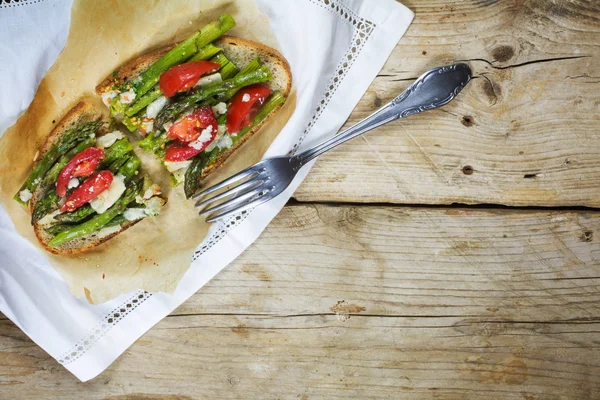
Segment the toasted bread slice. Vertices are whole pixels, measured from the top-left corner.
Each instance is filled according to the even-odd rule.
[[[128,221],[109,230],[101,230],[87,236],[67,242],[59,247],[52,247],[48,245],[54,236],[45,231],[44,226],[44,217],[40,221],[36,221],[33,225],[34,231],[39,241],[46,250],[55,254],[74,254],[86,251],[102,244],[142,220]],[[65,114],[65,115],[56,125],[41,148],[39,159],[54,146],[61,136],[71,129],[87,122],[99,121],[103,118],[101,114],[89,101],[81,101]],[[49,190],[55,190],[55,185],[40,185],[33,193],[29,202],[30,212],[33,213],[36,203],[45,196]],[[100,133],[106,130],[105,124],[99,130]]]
[[[223,49],[223,53],[236,65],[241,68],[257,57],[259,58],[261,63],[270,69],[273,79],[266,84],[273,90],[279,90],[286,99],[290,95],[292,84],[292,75],[290,65],[280,52],[272,48],[251,40],[230,36],[223,36],[214,42],[214,45]],[[146,69],[155,61],[172,49],[176,43],[149,52],[131,60],[117,69],[114,73],[105,78],[95,89],[98,95],[125,81],[133,78]],[[222,154],[210,165],[205,168],[203,174],[204,178],[220,166],[244,143],[261,129],[279,110],[280,106],[274,110],[271,114],[238,141],[227,151]]]

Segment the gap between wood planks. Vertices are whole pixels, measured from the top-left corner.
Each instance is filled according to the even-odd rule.
[[[324,201],[300,201],[292,196],[285,207],[320,205],[336,207],[377,207],[400,208],[442,209],[490,210],[504,210],[532,212],[537,211],[544,211],[548,212],[555,211],[561,211],[600,212],[600,207],[580,206],[512,206],[499,204],[487,203],[470,204],[466,203],[437,204],[409,203],[373,202],[346,202]]]
[[[510,65],[500,66],[494,64],[497,60],[490,61],[484,58],[462,59],[456,60],[452,63],[469,62],[479,61],[485,63],[494,69],[501,70],[516,68],[533,64],[555,62],[593,57],[588,55],[582,55],[576,56],[557,57],[545,59],[532,60]],[[410,71],[400,71],[396,74],[378,74],[377,77],[394,77],[401,73],[405,73]],[[410,81],[418,79],[418,77],[408,77],[410,78],[393,79],[391,80],[396,82],[405,81]],[[573,77],[567,77],[570,79],[575,79],[585,77],[589,77],[584,75]],[[474,77],[480,77],[480,75],[474,75]]]

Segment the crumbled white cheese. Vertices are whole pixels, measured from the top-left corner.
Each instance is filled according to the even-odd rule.
[[[121,226],[120,225],[117,225],[105,228],[104,228],[99,231],[97,235],[99,238],[103,238],[118,232],[121,230]]]
[[[227,114],[227,105],[223,102],[221,102],[212,107],[213,112],[217,115]]]
[[[141,219],[145,217],[146,216],[145,209],[143,208],[129,208],[124,211],[123,216],[129,221],[133,221]]]
[[[203,129],[199,137],[194,141],[190,143],[189,142],[189,146],[195,148],[193,149],[199,150],[203,148],[205,143],[210,141],[213,137],[212,133],[213,131],[213,126],[209,125],[207,128]]]
[[[178,185],[184,182],[185,178],[185,174],[188,168],[187,166],[186,168],[177,170],[173,172],[172,171],[172,175],[177,185]]]
[[[173,122],[168,122],[164,124],[163,123],[163,128],[167,133],[173,125]]]
[[[156,184],[152,184],[144,193],[143,199],[148,199],[155,195],[157,195],[161,193],[160,187]]]
[[[108,189],[99,194],[98,196],[90,201],[90,205],[98,214],[102,214],[109,208],[119,199],[126,189],[123,177],[120,174],[114,177],[112,182]]]
[[[143,130],[145,134],[147,134],[153,131],[153,121],[143,121],[141,125],[141,130]]]
[[[203,145],[203,143],[196,140],[197,141],[190,142],[189,145],[191,147],[197,150],[198,150],[202,149]]]
[[[206,147],[205,151],[208,152],[212,151],[215,147],[216,148],[219,141],[224,134],[226,134],[226,126],[224,125],[219,125],[218,127],[217,134],[214,140]]]
[[[35,153],[33,160],[35,162],[38,158],[40,153],[39,150]]]
[[[116,97],[118,93],[114,90],[109,90],[109,91],[102,93],[102,100],[104,104],[108,107],[109,107],[112,100],[112,99]]]
[[[135,92],[131,89],[127,91],[119,94],[120,98],[120,99],[123,104],[129,104],[133,102],[136,97],[136,96]]]
[[[159,214],[162,206],[164,203],[163,199],[162,199],[158,197],[154,197],[150,199],[149,199],[146,203],[145,213],[150,216],[155,216]]]
[[[207,87],[213,85],[213,84],[222,82],[222,76],[218,73],[213,73],[215,74],[208,75],[201,78],[195,85],[195,87]]]
[[[124,137],[122,133],[120,131],[116,130],[116,131],[111,132],[99,137],[96,139],[97,147],[101,149],[107,148],[111,146],[118,140],[123,138]]]
[[[27,202],[31,199],[32,195],[32,193],[29,189],[25,189],[21,191],[20,190],[19,197],[23,202]]]
[[[164,164],[168,171],[172,173],[174,172],[190,166],[192,162],[192,160],[184,160],[186,161],[172,162],[168,161],[164,161]]]
[[[78,179],[76,178],[71,178],[69,181],[68,185],[68,189],[72,189],[78,187],[80,183]]]
[[[247,93],[245,93],[242,97],[242,102],[249,102],[250,100],[250,95]]]
[[[217,143],[217,147],[220,149],[226,148],[227,149],[231,148],[233,144],[233,141],[230,135],[226,134],[224,135],[223,135]]]
[[[33,185],[37,186],[41,181],[41,178],[37,177],[39,178],[37,178],[33,181]]]
[[[166,97],[164,96],[160,96],[146,107],[146,116],[151,119],[152,119],[156,118],[159,113],[164,107],[167,103],[168,101]]]
[[[222,148],[229,148],[234,144],[230,136],[234,136],[227,133],[226,126],[222,125],[218,125],[218,131],[217,136],[214,141],[210,143],[205,150],[205,151],[209,152],[213,150],[213,149],[217,147]]]
[[[54,218],[56,216],[60,214],[61,214],[60,210],[57,210],[53,212],[49,214],[48,214],[39,220],[38,223],[39,225],[44,226],[48,225],[55,221]]]

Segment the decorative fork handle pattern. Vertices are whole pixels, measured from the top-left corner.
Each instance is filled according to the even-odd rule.
[[[343,143],[380,126],[400,118],[404,118],[421,112],[438,108],[451,102],[472,78],[472,72],[468,65],[461,63],[440,67],[430,70],[419,78],[401,94],[373,114],[335,136],[310,149],[290,158],[290,162],[294,163],[294,170],[297,170],[305,164],[323,153]]]

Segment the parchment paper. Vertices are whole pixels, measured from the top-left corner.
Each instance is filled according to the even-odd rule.
[[[238,23],[228,34],[255,40],[276,48],[278,44],[271,32],[268,18],[261,14],[253,0],[219,1],[204,0],[104,1],[81,0],[74,3],[69,38],[60,56],[41,83],[30,107],[0,139],[0,202],[10,216],[19,233],[42,250],[31,228],[29,212],[11,198],[30,172],[34,155],[52,129],[54,123],[84,96],[93,97],[99,108],[103,105],[93,93],[94,86],[125,61],[151,49],[186,37],[224,12],[231,13]],[[86,296],[90,303],[100,303],[136,289],[172,293],[182,276],[189,267],[194,250],[206,235],[209,226],[197,214],[191,201],[185,200],[182,187],[172,188],[167,173],[153,157],[136,148],[136,152],[142,159],[144,168],[170,199],[159,217],[145,219],[115,238],[91,251],[71,256],[54,255],[45,252],[51,263],[67,283],[75,296]],[[294,110],[294,98],[293,94],[278,116],[236,152],[221,170],[213,175],[207,183],[216,181],[259,160]]]

